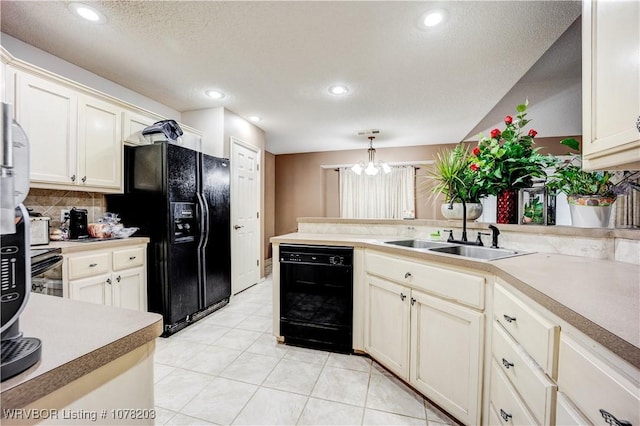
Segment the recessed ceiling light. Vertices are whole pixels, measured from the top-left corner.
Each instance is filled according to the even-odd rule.
[[[263,119],[261,117],[257,116],[250,116],[248,117],[250,121],[255,122],[259,122]]]
[[[422,24],[426,27],[432,27],[437,25],[443,22],[447,16],[446,11],[440,9],[435,10],[431,10],[427,12],[423,15]]]
[[[214,99],[223,99],[225,96],[225,94],[217,90],[208,90],[204,93],[208,96]]]
[[[106,22],[106,18],[101,12],[96,9],[92,7],[82,3],[73,2],[69,4],[69,8],[75,13],[85,19],[92,22],[101,24]]]
[[[332,86],[328,89],[331,94],[336,95],[343,95],[347,93],[349,91],[347,87],[343,85],[336,85]]]

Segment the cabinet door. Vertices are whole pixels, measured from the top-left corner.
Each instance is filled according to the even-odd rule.
[[[480,424],[481,386],[484,314],[428,295],[414,290],[411,296],[411,372],[410,383],[429,398],[465,424]]]
[[[129,111],[125,111],[123,115],[123,142],[135,145],[145,145],[151,143],[142,134],[142,130],[156,122],[158,119]]]
[[[118,307],[141,311],[146,311],[146,291],[145,268],[135,268],[113,273],[113,305]]]
[[[583,8],[583,166],[588,169],[640,169],[640,129],[637,128],[640,111],[640,61],[640,3],[636,1],[618,1],[584,0]]]
[[[111,274],[106,274],[89,278],[76,280],[72,280],[69,282],[70,294],[70,299],[105,305],[112,305],[112,281]]]
[[[76,150],[77,142],[77,96],[74,91],[57,83],[22,72],[18,72],[16,78],[16,118],[28,136],[30,144],[30,178],[32,182],[74,185],[77,178]]]
[[[410,306],[409,302],[410,290],[406,287],[375,277],[367,275],[365,314],[365,350],[379,362],[384,365],[403,379],[408,380],[409,366],[409,332]]]
[[[79,107],[79,139],[78,147],[79,169],[79,184],[92,187],[105,188],[120,190],[122,182],[122,162],[121,123],[122,110],[118,107],[105,101],[88,96],[81,96]]]

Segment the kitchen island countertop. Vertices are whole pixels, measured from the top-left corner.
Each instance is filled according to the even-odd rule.
[[[557,254],[537,253],[491,261],[478,261],[473,259],[384,244],[385,241],[408,239],[406,237],[336,234],[293,233],[270,238],[273,243],[344,245],[380,250],[392,254],[412,257],[417,259],[490,273],[502,279],[551,312],[634,366],[640,369],[640,266],[628,263]]]
[[[25,309],[19,318],[20,330],[27,337],[34,337],[42,340],[42,355],[40,361],[25,371],[1,383],[1,403],[3,410],[21,408],[55,391],[89,373],[156,339],[162,332],[162,317],[158,314],[111,307],[38,294],[32,292]]]

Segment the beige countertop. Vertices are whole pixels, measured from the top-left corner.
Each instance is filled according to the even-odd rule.
[[[493,274],[501,278],[559,317],[636,367],[640,369],[640,266],[627,263],[556,254],[536,253],[491,261],[482,261],[384,244],[384,241],[407,239],[402,237],[379,237],[351,235],[293,233],[271,238],[272,243],[283,243],[342,245],[377,249],[393,254],[407,256],[442,264],[479,270]]]
[[[52,296],[31,293],[26,307],[20,317],[20,330],[25,337],[34,337],[42,340],[42,354],[39,362],[24,372],[1,383],[0,403],[3,409],[21,408],[29,404],[147,343],[156,339],[162,332],[162,317],[158,314],[111,307],[70,300]]]
[[[129,237],[129,238],[98,240],[93,240],[89,242],[65,241],[52,241],[47,245],[32,246],[31,249],[56,248],[60,248],[64,254],[69,253],[81,252],[86,250],[105,249],[122,247],[139,244],[146,244],[150,241],[148,237]]]

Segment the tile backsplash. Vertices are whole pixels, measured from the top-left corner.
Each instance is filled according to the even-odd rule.
[[[23,204],[35,212],[51,218],[50,226],[52,229],[60,226],[61,209],[70,209],[74,207],[88,210],[88,223],[94,222],[105,213],[106,204],[104,194],[88,192],[59,190],[39,189],[31,188]]]

